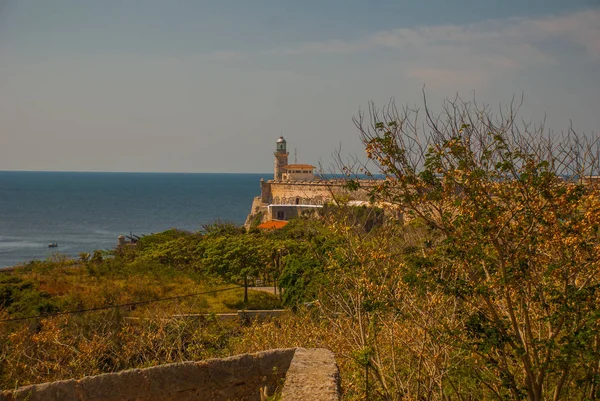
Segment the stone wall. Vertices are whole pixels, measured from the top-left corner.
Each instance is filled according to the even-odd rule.
[[[276,204],[307,204],[320,205],[332,199],[341,192],[341,186],[333,186],[325,182],[304,182],[299,181],[295,182],[270,182],[270,187],[271,198],[269,203]]]
[[[319,205],[332,200],[336,197],[343,196],[355,200],[368,200],[368,193],[363,189],[350,192],[345,187],[346,182],[342,180],[340,181],[324,180],[322,181],[293,181],[289,182],[277,181],[269,181],[264,183],[261,188],[263,192],[262,200],[264,203],[281,204],[306,204]],[[373,183],[364,181],[361,185],[374,185]]]
[[[301,401],[305,400],[336,401],[340,399],[340,390],[339,371],[332,352],[325,349],[311,349],[297,348],[296,351],[286,375],[285,384],[282,391],[282,401]]]
[[[261,179],[260,184],[261,194],[260,198],[262,203],[270,203],[270,200],[272,196],[271,193],[271,182],[273,181],[265,181]]]
[[[245,354],[223,359],[213,359],[197,362],[187,362],[88,377],[78,380],[74,379],[23,387],[16,390],[0,392],[0,401],[112,401],[123,400],[134,401],[249,400],[261,401],[260,390],[267,387],[271,396],[277,389],[281,390],[283,381],[282,400],[313,400],[332,401],[339,400],[339,380],[338,371],[332,352],[322,349],[291,348],[270,350],[253,354]]]

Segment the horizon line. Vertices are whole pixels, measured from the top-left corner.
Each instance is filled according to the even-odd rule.
[[[239,174],[244,174],[251,175],[249,174],[272,175],[274,172],[183,172],[171,171],[173,172],[165,171],[104,171],[94,170],[90,171],[82,170],[0,170],[0,173],[12,172],[27,173],[94,173],[105,174],[109,173],[120,174]]]

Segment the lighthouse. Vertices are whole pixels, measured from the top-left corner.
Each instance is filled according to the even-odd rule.
[[[281,181],[285,166],[289,165],[288,164],[288,158],[289,154],[286,149],[286,142],[282,135],[277,141],[276,150],[274,154],[275,158],[274,173],[274,181]]]

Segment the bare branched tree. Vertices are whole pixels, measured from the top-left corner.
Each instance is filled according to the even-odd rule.
[[[489,106],[457,97],[444,103],[441,113],[433,113],[424,97],[423,110],[407,107],[398,109],[393,102],[380,109],[373,104],[354,119],[373,170],[355,159],[350,165],[338,159],[353,188],[367,190],[372,200],[401,207],[408,223],[403,230],[416,226],[426,227],[430,239],[414,252],[397,252],[407,245],[381,238],[376,241],[350,239],[346,259],[347,265],[338,278],[339,290],[330,298],[332,311],[351,317],[348,323],[337,319],[354,338],[365,366],[371,367],[381,395],[386,399],[401,399],[404,395],[418,399],[483,398],[544,400],[599,398],[600,330],[600,194],[597,183],[600,170],[599,137],[576,133],[572,128],[560,135],[547,130],[544,123],[535,126],[518,118],[523,99],[516,99],[494,113]],[[381,328],[400,333],[410,328],[422,340],[400,336],[405,345],[377,350],[382,345]],[[401,349],[416,357],[400,368],[388,355]],[[360,176],[374,177],[380,173],[385,179],[364,186]],[[483,390],[473,391],[473,383],[482,385]],[[406,385],[413,378],[416,386]],[[403,241],[405,235],[393,233]]]

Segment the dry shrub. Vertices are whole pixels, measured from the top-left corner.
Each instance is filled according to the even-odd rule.
[[[121,312],[114,311],[77,316],[63,316],[44,319],[37,323],[15,325],[5,332],[0,341],[0,386],[10,388],[29,384],[61,380],[117,371],[125,369],[147,367],[162,364],[224,356],[228,354],[227,347],[229,339],[236,332],[236,326],[209,318],[195,320],[177,319],[153,310],[136,319],[124,318]]]
[[[334,352],[340,371],[345,399],[363,399],[364,395],[364,378],[354,356],[354,348],[352,342],[344,330],[344,326],[351,324],[350,320],[339,317],[337,325],[332,325],[330,320],[321,318],[309,311],[302,311],[296,314],[265,322],[256,322],[242,329],[241,335],[232,342],[231,349],[233,354],[255,352],[268,349],[297,347],[314,348],[326,348]]]

